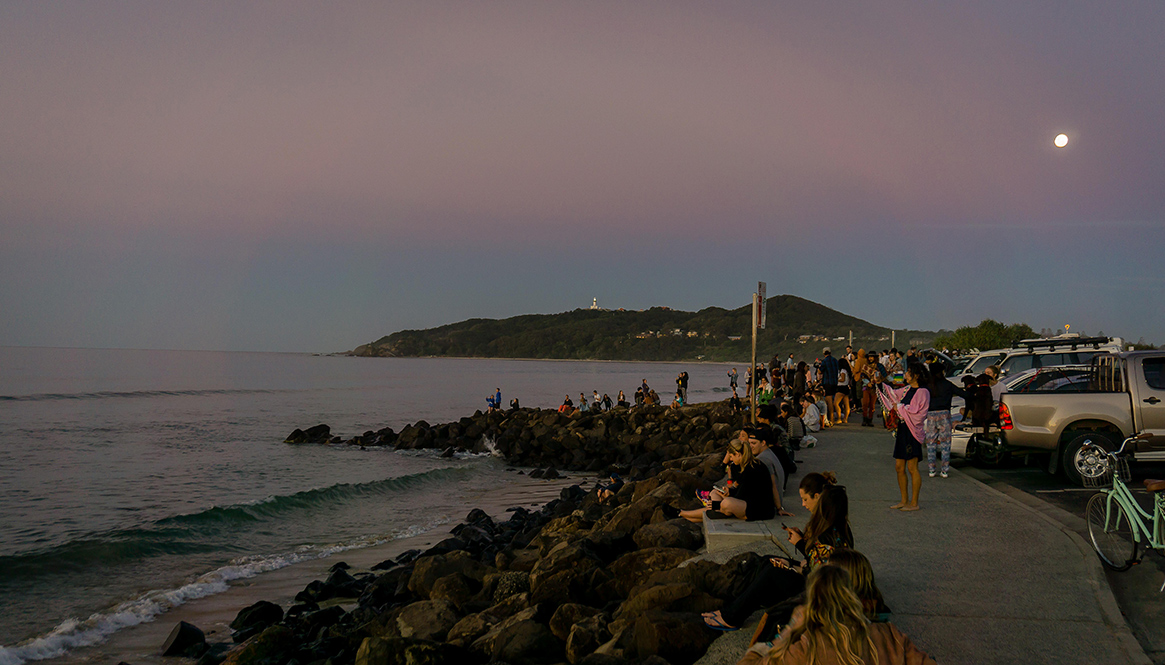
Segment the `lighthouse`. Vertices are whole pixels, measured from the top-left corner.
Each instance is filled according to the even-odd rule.
[[[590,308],[592,310],[597,310],[599,309],[597,305],[597,298],[593,298],[592,304]]]

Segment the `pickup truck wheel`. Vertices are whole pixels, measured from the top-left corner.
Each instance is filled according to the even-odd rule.
[[[1088,450],[1083,448],[1084,444],[1091,443],[1107,451],[1116,449],[1108,435],[1097,432],[1093,432],[1080,435],[1070,441],[1064,448],[1063,467],[1067,477],[1074,485],[1083,486],[1085,478],[1097,478],[1105,473],[1107,469],[1107,461],[1103,455],[1094,449]]]

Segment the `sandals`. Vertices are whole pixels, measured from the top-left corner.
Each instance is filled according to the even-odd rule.
[[[714,630],[722,632],[730,632],[739,630],[739,627],[730,626],[723,621],[718,612],[714,613],[702,615],[705,625]]]

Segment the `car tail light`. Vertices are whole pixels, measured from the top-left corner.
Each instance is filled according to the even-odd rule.
[[[1000,402],[999,413],[1000,425],[1002,430],[1009,430],[1013,429],[1013,422],[1008,408],[1005,403]]]

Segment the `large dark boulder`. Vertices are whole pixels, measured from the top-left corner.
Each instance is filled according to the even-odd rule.
[[[279,625],[268,628],[258,635],[231,650],[223,661],[223,665],[281,665],[286,662],[297,647],[294,633],[289,628]]]
[[[564,603],[557,608],[551,618],[549,624],[552,633],[559,639],[565,641],[569,635],[573,625],[585,619],[601,615],[602,611],[596,608],[576,603]]]
[[[704,543],[702,526],[682,518],[676,518],[669,521],[646,525],[635,532],[633,538],[635,543],[641,548],[680,548],[690,550],[698,550]]]
[[[571,626],[565,642],[565,654],[568,661],[573,664],[581,662],[594,652],[599,647],[611,639],[611,635],[601,616],[596,615],[581,620]]]
[[[202,630],[190,623],[180,621],[172,630],[162,646],[162,655],[168,657],[179,657],[196,658],[206,651],[207,647],[205,636]]]
[[[428,599],[434,584],[441,578],[454,573],[460,573],[468,578],[481,582],[490,569],[475,559],[468,552],[457,550],[444,554],[439,554],[418,559],[414,565],[414,569],[408,584],[408,589],[422,598]]]
[[[615,618],[625,620],[653,610],[677,612],[701,613],[716,610],[722,605],[722,601],[698,589],[692,584],[677,583],[650,586],[642,585],[633,590],[630,596],[618,609]]]
[[[634,587],[647,580],[653,573],[672,569],[694,556],[690,550],[675,548],[652,548],[639,550],[623,555],[609,566],[606,571],[611,577],[610,583],[619,597],[626,597]]]
[[[359,606],[373,608],[382,608],[391,603],[408,600],[411,593],[408,589],[408,583],[413,572],[413,566],[395,566],[366,586],[359,599]]]
[[[446,600],[458,609],[465,607],[482,587],[481,583],[466,576],[460,572],[456,572],[437,579],[430,591],[430,600]]]
[[[229,626],[235,631],[231,637],[237,643],[242,642],[270,626],[281,622],[285,614],[280,606],[270,602],[261,600],[247,607],[240,611]]]
[[[674,665],[690,665],[701,657],[718,634],[706,629],[700,614],[694,613],[649,612],[638,617],[634,625],[634,641],[639,658],[645,658],[652,655],[658,655]]]
[[[401,637],[425,640],[443,641],[452,627],[457,623],[460,617],[453,604],[443,600],[427,600],[414,603],[402,608],[396,617],[396,627]]]
[[[539,665],[561,661],[563,657],[563,646],[551,633],[548,627],[532,619],[528,619],[511,623],[501,628],[492,642],[491,661],[502,662],[514,665]]]
[[[385,639],[370,637],[363,640],[356,654],[355,665],[445,665],[449,663],[470,663],[474,660],[462,649],[454,645],[411,638],[391,638]]]

